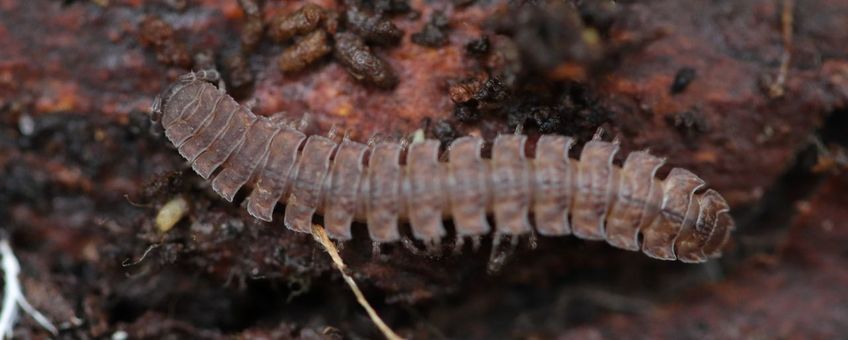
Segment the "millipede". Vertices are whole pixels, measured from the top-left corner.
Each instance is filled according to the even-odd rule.
[[[727,202],[716,190],[705,188],[705,181],[686,169],[673,168],[663,180],[656,177],[665,160],[646,151],[633,151],[620,166],[613,163],[619,148],[618,141],[603,141],[599,133],[582,147],[578,160],[568,156],[575,140],[561,135],[542,135],[536,140],[534,157],[526,156],[527,137],[519,134],[499,135],[494,139],[489,159],[482,156],[483,139],[469,136],[458,138],[440,155],[440,142],[430,139],[407,144],[385,141],[366,144],[319,135],[308,135],[276,118],[257,115],[211,83],[220,80],[214,69],[184,74],[157,96],[151,108],[152,119],[161,122],[165,135],[192,167],[223,198],[231,203],[240,189],[251,188],[243,203],[251,216],[270,223],[276,205],[284,203],[283,225],[296,232],[311,233],[314,214],[322,215],[327,234],[338,242],[352,239],[351,226],[354,221],[366,223],[370,240],[378,244],[405,240],[400,226],[407,222],[413,238],[427,245],[438,245],[449,235],[443,222],[452,218],[456,242],[493,233],[497,237],[516,237],[537,233],[543,236],[573,235],[584,240],[604,240],[614,247],[643,252],[652,258],[697,263],[719,256],[734,227]]]

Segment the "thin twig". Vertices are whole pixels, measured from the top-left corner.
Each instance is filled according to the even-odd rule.
[[[781,26],[783,49],[781,56],[781,62],[777,76],[774,82],[769,88],[769,94],[774,98],[783,96],[785,92],[785,84],[791,60],[791,54],[793,47],[793,42],[794,0],[782,0]]]
[[[148,255],[151,251],[159,247],[161,245],[157,243],[153,243],[155,244],[151,244],[139,258],[135,260],[131,260],[130,258],[127,258],[121,263],[122,267],[129,267],[134,266],[142,262]]]
[[[2,310],[0,310],[0,332],[7,337],[11,338],[14,324],[17,320],[18,310],[18,305],[39,324],[43,328],[50,332],[54,336],[58,334],[57,328],[41,313],[29,304],[22,292],[18,276],[20,272],[20,265],[11,248],[7,239],[2,239],[0,242],[0,255],[2,255],[2,268],[4,272],[4,279],[5,283]]]
[[[374,324],[375,324],[387,339],[392,340],[399,340],[403,339],[387,326],[377,313],[368,302],[361,291],[356,284],[352,277],[347,274],[346,267],[333,242],[330,240],[322,226],[315,224],[312,229],[313,238],[327,251],[336,267],[339,271],[343,278],[355,295],[358,303],[364,308]]]

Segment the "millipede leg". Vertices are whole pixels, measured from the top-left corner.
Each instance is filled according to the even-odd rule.
[[[377,241],[372,241],[372,258],[373,260],[377,260],[381,258],[381,242]]]
[[[297,130],[302,132],[306,130],[311,122],[311,115],[307,112],[303,114],[299,120],[298,119],[296,124],[297,124],[294,128]]]
[[[385,137],[382,133],[378,132],[374,132],[368,139],[366,144],[367,144],[369,148],[371,148],[377,144],[384,141]]]
[[[339,141],[340,133],[339,132],[340,128],[335,124],[333,124],[329,130],[326,137],[333,141],[338,143]],[[345,136],[346,136],[346,132],[345,134],[340,134]]]
[[[422,256],[426,254],[426,251],[424,251],[419,248],[415,245],[413,240],[406,236],[401,237],[401,242],[405,248],[409,251],[414,255],[418,256]]]
[[[534,250],[537,248],[538,244],[538,237],[535,231],[536,230],[531,229],[528,236],[528,245],[529,249]]]
[[[472,250],[475,252],[477,252],[480,248],[482,244],[481,237],[482,236],[476,235],[475,235],[471,237],[472,243]]]
[[[294,128],[292,122],[292,120],[286,117],[286,112],[284,111],[279,111],[274,113],[273,113],[267,117],[271,120],[271,121],[280,126],[286,126]]]
[[[598,127],[596,131],[593,136],[592,140],[602,140],[602,138],[604,134],[605,131],[604,130],[602,127]]]
[[[459,235],[457,235],[454,241],[454,245],[453,250],[452,252],[454,256],[456,256],[460,254],[464,245],[464,237]]]
[[[411,136],[402,136],[399,141],[399,143],[401,147],[401,149],[408,149],[409,147],[413,142]]]
[[[514,253],[519,241],[519,237],[516,235],[511,235],[495,232],[491,251],[487,269],[489,273],[495,273],[499,271],[505,263],[507,258]],[[502,242],[504,238],[509,238],[509,246],[505,248],[501,247],[504,242]]]
[[[424,241],[427,251],[428,255],[435,257],[441,257],[442,253],[441,240],[440,238],[435,238],[430,240]]]

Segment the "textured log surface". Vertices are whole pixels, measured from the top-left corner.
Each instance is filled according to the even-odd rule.
[[[520,245],[497,276],[485,274],[488,249],[435,259],[413,255],[401,246],[385,248],[382,259],[371,259],[367,226],[354,227],[342,255],[366,293],[389,324],[403,334],[427,338],[557,337],[694,337],[844,338],[846,295],[844,181],[820,171],[839,167],[839,157],[817,159],[802,151],[813,136],[822,139],[835,156],[844,137],[848,58],[844,0],[795,1],[793,39],[783,97],[769,96],[785,49],[780,28],[782,1],[618,1],[615,14],[584,7],[576,14],[585,24],[576,26],[569,16],[552,17],[506,8],[505,1],[479,1],[454,9],[452,1],[405,1],[421,15],[390,14],[403,36],[395,45],[367,43],[372,52],[393,69],[398,83],[389,91],[361,84],[331,52],[294,73],[280,71],[280,54],[301,39],[276,42],[268,31],[249,53],[243,53],[239,37],[257,24],[255,15],[244,15],[236,1],[46,1],[0,0],[0,226],[9,234],[22,266],[22,283],[32,303],[64,328],[63,338],[104,338],[123,330],[129,338],[313,337],[330,326],[351,337],[375,337],[374,330],[309,238],[274,225],[256,222],[247,210],[224,201],[162,137],[152,136],[146,113],[154,96],[183,73],[215,64],[240,104],[254,102],[253,112],[266,117],[285,108],[296,120],[301,112],[310,112],[309,136],[337,126],[359,142],[378,132],[390,138],[419,129],[444,144],[461,135],[480,138],[453,140],[451,151],[485,155],[458,168],[486,166],[495,136],[512,132],[516,121],[526,121],[527,145],[539,146],[539,131],[573,137],[575,150],[585,146],[599,125],[621,140],[619,156],[648,148],[668,161],[654,176],[665,179],[673,166],[691,170],[727,199],[740,226],[721,260],[703,267],[675,264],[568,237],[540,238],[535,251]],[[473,210],[480,180],[456,170],[457,187],[465,194],[451,197],[450,209],[465,230],[484,230],[485,218]],[[153,222],[159,207],[178,195],[185,197],[191,209],[167,234],[158,232]],[[589,27],[599,33],[602,52],[567,34],[554,37],[558,44],[550,46],[535,23],[565,27],[571,35]],[[265,1],[259,9],[266,23],[302,7],[303,1]],[[556,221],[555,196],[535,191],[530,210],[551,212],[545,220]],[[410,40],[426,26],[446,39],[441,48],[426,47]],[[210,177],[225,159],[203,158],[194,168]],[[360,161],[364,151],[352,144],[338,147],[352,165]],[[17,329],[20,338],[44,336],[26,317]],[[431,24],[435,9],[442,9],[450,24],[444,29]],[[298,135],[277,136],[270,145],[303,144]],[[350,177],[366,168],[337,167],[328,176]],[[252,200],[257,203],[281,190],[276,180]],[[477,75],[496,69],[507,71],[502,84]],[[340,200],[332,211],[356,211],[355,202]],[[522,14],[533,20],[504,22],[500,13]],[[286,171],[287,155],[280,154],[272,177]],[[607,229],[627,228],[628,218],[607,221]],[[339,9],[337,1],[321,0],[319,6]],[[355,197],[354,182],[338,192]],[[612,207],[626,216],[634,207]],[[650,188],[632,185],[633,196]],[[514,94],[504,102],[504,87]],[[559,223],[545,227],[560,233]],[[344,214],[335,225],[348,225]]]

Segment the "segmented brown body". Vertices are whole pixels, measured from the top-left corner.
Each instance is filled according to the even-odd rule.
[[[612,163],[619,144],[595,138],[584,145],[579,160],[568,157],[573,140],[566,136],[544,135],[537,141],[534,158],[525,157],[526,136],[502,134],[494,140],[491,159],[481,158],[482,139],[474,137],[459,138],[450,145],[446,161],[439,161],[439,141],[428,140],[410,145],[404,154],[401,144],[385,142],[369,146],[348,140],[339,143],[325,136],[308,136],[280,122],[256,115],[205,80],[215,79],[218,74],[209,71],[183,76],[156,100],[153,111],[159,114],[166,135],[202,178],[211,180],[213,189],[230,202],[242,187],[252,188],[245,203],[251,216],[270,222],[275,205],[285,204],[284,225],[297,232],[310,232],[313,214],[323,214],[326,230],[333,239],[350,240],[353,220],[366,222],[373,242],[393,242],[402,239],[398,224],[408,222],[415,238],[430,244],[439,242],[447,234],[442,220],[452,217],[457,237],[480,236],[492,231],[487,215],[493,216],[495,233],[514,236],[534,232],[550,236],[573,234],[582,239],[603,240],[619,248],[642,251],[653,258],[697,263],[719,255],[734,226],[727,203],[716,191],[704,188],[705,182],[687,170],[674,167],[663,181],[654,176],[665,161],[644,151],[632,152],[620,167]]]

